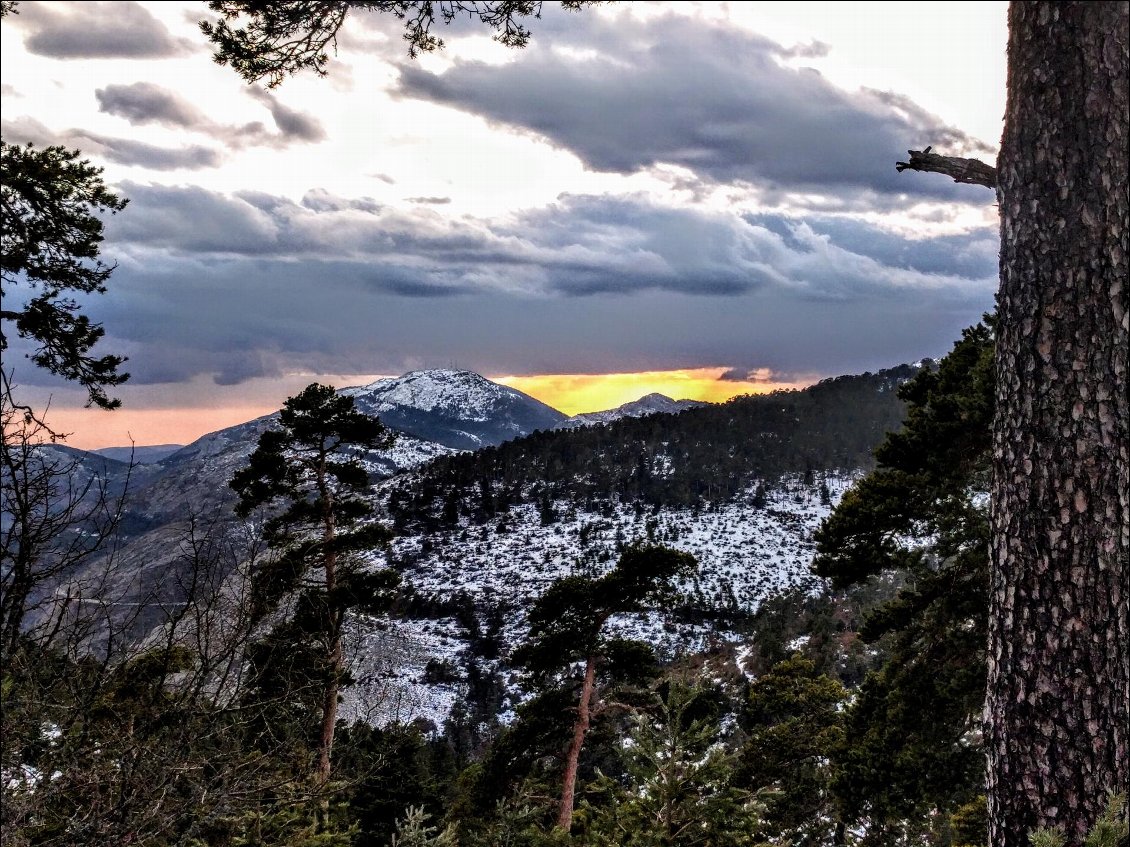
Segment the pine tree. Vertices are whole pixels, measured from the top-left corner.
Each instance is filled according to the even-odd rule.
[[[536,603],[529,614],[530,633],[527,641],[512,656],[514,663],[529,670],[541,688],[549,687],[551,681],[572,680],[573,665],[584,663],[571,736],[566,752],[557,826],[567,833],[571,827],[579,757],[593,718],[609,707],[600,694],[612,681],[643,680],[655,662],[649,645],[608,636],[604,630],[612,615],[638,613],[657,606],[673,597],[676,578],[689,576],[697,564],[691,555],[660,546],[636,544],[626,547],[614,569],[598,579],[572,576],[557,580]]]
[[[905,424],[875,452],[880,466],[850,490],[817,534],[816,572],[838,587],[861,585],[880,575],[905,583],[894,599],[869,612],[861,631],[862,638],[887,649],[887,662],[865,680],[846,717],[847,744],[838,757],[837,789],[848,820],[867,814],[874,825],[911,818],[930,808],[953,809],[982,790],[984,753],[978,742],[984,693],[988,563],[988,489],[990,425],[994,408],[993,339],[991,321],[968,329],[935,370],[925,369],[899,390],[908,404]]]
[[[1001,217],[1001,234],[996,415],[994,419],[986,717],[990,835],[995,846],[1026,847],[1027,830],[1060,826],[1076,842],[1100,814],[1103,793],[1130,788],[1130,597],[1125,589],[1130,551],[1130,399],[1126,391],[1130,336],[1127,278],[1130,265],[1130,202],[1126,148],[1130,127],[1130,8],[1126,2],[1013,2],[1009,11],[1009,66],[1004,130],[997,166],[917,151],[897,168],[939,172],[995,190]]]
[[[1130,355],[1130,204],[1127,144],[1130,139],[1130,7],[1124,2],[1012,3],[1009,15],[1009,85],[998,170],[1001,217],[997,414],[995,423],[986,733],[991,843],[1005,847],[1021,847],[1027,828],[1060,825],[1075,844],[1102,813],[1105,793],[1130,791],[1130,454],[1130,395],[1126,392]]]
[[[114,267],[98,260],[104,225],[101,215],[120,211],[128,203],[110,191],[102,180],[102,170],[79,158],[80,153],[55,146],[39,149],[0,142],[0,276],[3,288],[3,305],[0,309],[0,351],[7,351],[13,335],[34,344],[27,357],[36,365],[86,388],[89,404],[112,410],[121,402],[108,396],[105,389],[125,382],[129,375],[118,370],[126,359],[112,355],[94,356],[91,350],[104,334],[103,328],[81,313],[76,296],[103,292]],[[4,402],[12,401],[7,368],[2,373]]]
[[[841,683],[818,672],[814,663],[796,654],[770,669],[752,684],[742,720],[747,737],[736,776],[738,784],[754,789],[772,789],[767,800],[762,834],[787,839],[787,843],[800,847],[827,843],[836,826],[838,816],[832,792],[832,756],[843,740],[843,708],[847,695]]]
[[[627,763],[627,781],[623,788],[607,777],[592,787],[589,796],[610,795],[608,802],[586,808],[585,843],[601,847],[733,847],[750,844],[759,823],[762,804],[756,793],[735,787],[732,783],[734,760],[721,742],[719,709],[712,691],[667,681],[656,691],[654,709],[634,714],[633,729],[624,750]]]
[[[267,535],[278,556],[252,577],[257,615],[281,614],[284,618],[253,654],[253,667],[260,694],[286,699],[296,685],[319,702],[320,728],[315,741],[317,783],[324,786],[329,777],[340,686],[344,682],[343,627],[348,612],[380,614],[389,608],[400,577],[392,571],[365,572],[356,555],[388,542],[388,530],[372,520],[373,508],[364,496],[369,484],[361,453],[391,446],[392,436],[378,420],[354,410],[353,398],[337,394],[331,386],[312,384],[295,397],[288,398],[279,415],[279,427],[263,433],[247,467],[236,474],[230,485],[240,496],[236,512],[244,518],[259,507],[268,509]],[[289,612],[279,612],[280,603],[289,597],[293,601]]]

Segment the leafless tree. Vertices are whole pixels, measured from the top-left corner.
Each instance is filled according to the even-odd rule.
[[[245,697],[246,652],[263,625],[251,618],[245,592],[262,553],[260,527],[219,514],[186,516],[177,530],[176,552],[164,570],[167,584],[140,591],[116,550],[130,475],[114,480],[85,467],[81,456],[54,445],[40,414],[28,416],[8,403],[3,407],[2,648],[3,711],[0,717],[0,844],[13,847],[52,845],[190,844],[248,826],[260,809],[309,800],[310,788],[294,781],[293,746],[262,733],[263,715],[279,705]]]

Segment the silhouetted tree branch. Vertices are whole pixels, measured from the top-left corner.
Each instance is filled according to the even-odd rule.
[[[266,78],[269,87],[276,87],[288,76],[308,69],[319,75],[325,75],[329,49],[336,51],[338,33],[351,10],[387,13],[404,22],[404,36],[411,57],[441,49],[445,42],[431,32],[437,18],[447,25],[460,16],[476,20],[495,31],[495,40],[509,47],[525,47],[531,35],[522,19],[540,17],[542,2],[538,0],[378,0],[374,2],[348,2],[344,0],[288,0],[266,3],[249,0],[213,0],[207,4],[210,10],[222,16],[217,22],[202,21],[199,26],[215,47],[214,60],[221,65],[229,65],[249,83]],[[590,4],[589,0],[564,0],[560,6],[573,11]]]
[[[975,159],[944,156],[931,152],[932,147],[928,146],[922,151],[908,150],[909,162],[896,162],[896,171],[911,170],[943,174],[951,177],[957,183],[981,185],[995,190],[997,186],[997,172],[994,167]]]

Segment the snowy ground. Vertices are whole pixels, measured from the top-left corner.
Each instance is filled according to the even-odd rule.
[[[513,508],[502,524],[475,525],[464,522],[457,530],[426,536],[397,538],[389,555],[374,557],[374,567],[394,563],[419,594],[444,599],[467,593],[481,610],[501,605],[508,609],[502,639],[510,648],[525,635],[524,611],[554,580],[570,574],[599,575],[615,564],[618,545],[643,538],[695,554],[700,566],[697,575],[682,587],[694,606],[722,611],[753,611],[766,598],[792,588],[816,589],[820,583],[809,571],[814,550],[812,534],[856,477],[828,475],[807,486],[798,478],[786,479],[769,491],[763,508],[754,508],[752,489],[716,510],[667,509],[638,515],[633,507],[621,506],[608,515],[581,513],[563,516],[555,523],[542,527],[538,509],[530,505]],[[382,722],[423,717],[439,725],[462,693],[460,683],[435,685],[424,682],[425,666],[433,658],[457,664],[468,643],[466,630],[453,618],[386,622],[381,629],[374,622],[356,621],[351,639],[358,683],[347,696],[343,715]],[[649,640],[664,655],[701,648],[709,637],[727,637],[712,624],[671,623],[658,613],[613,621],[624,636]]]

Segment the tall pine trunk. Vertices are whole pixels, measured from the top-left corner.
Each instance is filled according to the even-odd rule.
[[[1001,211],[1001,279],[997,349],[997,416],[995,420],[988,684],[986,710],[990,836],[992,847],[1028,847],[1028,831],[1037,826],[1062,826],[1074,846],[1105,805],[1107,790],[1127,791],[1130,768],[1130,628],[1128,624],[1127,560],[1130,553],[1130,463],[1128,456],[1127,359],[1130,354],[1127,311],[1128,239],[1128,6],[1127,2],[1012,3],[1010,14],[1008,101],[997,176]]]
[[[557,827],[568,833],[571,829],[580,754],[591,722],[591,709],[595,678],[596,657],[590,654],[586,661],[586,666],[573,731],[573,736],[567,749]]]

